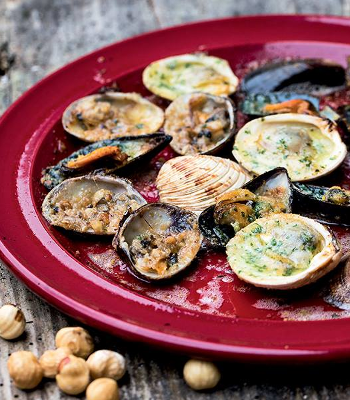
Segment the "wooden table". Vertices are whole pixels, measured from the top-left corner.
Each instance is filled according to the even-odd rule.
[[[4,111],[13,101],[36,82],[52,71],[82,55],[104,45],[150,30],[195,20],[245,14],[286,13],[312,13],[342,15],[350,15],[350,0],[152,0],[0,0],[0,112]],[[156,350],[144,348],[91,329],[98,347],[118,350],[126,356],[128,365],[128,374],[121,382],[121,399],[137,399],[198,399],[346,399],[350,398],[350,380],[346,365],[338,367],[274,368],[270,366],[246,366],[227,364],[222,366],[224,380],[215,392],[203,394],[191,391],[182,380],[182,368],[186,359],[174,355],[158,354]],[[54,345],[54,335],[60,327],[79,324],[56,310],[27,290],[25,286],[9,273],[5,265],[0,264],[0,303],[14,303],[19,304],[26,316],[28,323],[25,336],[18,341],[10,342],[0,339],[0,399],[41,399],[54,400],[72,398],[61,393],[53,382],[46,381],[36,391],[24,392],[12,386],[7,372],[6,363],[9,354],[17,350],[28,349],[39,355]]]

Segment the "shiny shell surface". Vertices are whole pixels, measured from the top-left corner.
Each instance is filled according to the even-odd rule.
[[[241,187],[250,179],[249,174],[236,163],[228,159],[205,155],[198,155],[194,156],[182,156],[171,159],[164,164],[160,170],[156,182],[159,193],[159,198],[163,202],[175,205],[199,214],[204,209],[215,203],[217,197],[222,194],[230,190]]]
[[[226,60],[200,53],[194,54],[186,54],[170,57],[153,62],[143,71],[143,82],[147,89],[157,95],[169,100],[173,100],[182,94],[200,91],[216,95],[222,95],[227,96],[236,91],[239,82],[237,77],[232,71],[229,64]]]
[[[104,175],[90,175],[68,179],[63,182],[50,191],[45,198],[42,205],[42,210],[44,218],[52,225],[76,232],[99,235],[111,235],[115,234],[119,227],[120,222],[127,212],[132,212],[147,202],[133,187],[127,180],[120,178]]]
[[[275,214],[257,220],[240,231],[228,243],[226,248],[230,266],[239,278],[256,286],[273,289],[292,289],[301,287],[317,280],[336,267],[341,259],[341,251],[340,246],[334,236],[326,227],[311,219],[294,214]]]
[[[199,92],[180,96],[172,102],[166,110],[165,115],[164,131],[173,138],[171,146],[177,153],[182,155],[195,154],[211,154],[220,149],[233,136],[235,124],[234,109],[233,103],[227,98],[220,96],[215,96]]]
[[[69,133],[84,141],[93,142],[125,136],[135,136],[153,133],[157,131],[163,124],[164,116],[162,109],[136,93],[123,93],[107,92],[103,94],[97,94],[78,99],[70,104],[63,114],[62,121],[65,130]]]
[[[236,136],[233,152],[234,156],[241,165],[249,171],[258,175],[276,167],[286,167],[292,181],[308,181],[324,176],[336,169],[343,161],[347,153],[346,146],[342,141],[335,124],[328,120],[314,116],[288,113],[259,118],[249,122],[242,127]]]

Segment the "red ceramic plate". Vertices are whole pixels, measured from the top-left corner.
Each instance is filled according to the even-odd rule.
[[[1,176],[0,216],[1,254],[13,272],[26,283],[30,289],[58,308],[83,322],[126,338],[159,346],[163,348],[205,357],[246,361],[318,361],[350,358],[350,314],[327,305],[319,294],[317,287],[310,287],[301,292],[283,295],[252,288],[240,282],[227,265],[225,255],[212,252],[201,256],[195,266],[184,276],[171,284],[160,286],[147,285],[131,275],[112,250],[109,239],[97,242],[50,228],[41,217],[40,206],[45,193],[39,181],[42,168],[64,157],[81,144],[64,133],[59,119],[65,107],[75,99],[97,91],[102,86],[117,82],[122,91],[136,91],[149,96],[141,81],[142,70],[150,62],[167,56],[201,50],[229,60],[233,70],[240,74],[244,65],[253,61],[285,57],[326,57],[345,65],[346,57],[350,55],[350,19],[314,16],[266,16],[235,18],[203,22],[153,32],[103,48],[68,65],[43,80],[20,98],[3,116],[0,123],[0,166]],[[158,198],[153,183],[156,171],[171,154],[167,149],[139,175],[130,177],[150,202]],[[344,184],[350,184],[346,163],[341,173]],[[341,239],[345,245],[350,237],[342,231]]]

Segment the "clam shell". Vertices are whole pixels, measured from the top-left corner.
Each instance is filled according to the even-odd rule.
[[[174,158],[168,161],[164,164],[159,172],[156,183],[161,201],[167,203],[175,205],[199,214],[203,210],[211,205],[215,204],[216,197],[226,192],[243,186],[250,178],[247,172],[232,160],[212,156],[202,155],[196,156],[183,156]]]

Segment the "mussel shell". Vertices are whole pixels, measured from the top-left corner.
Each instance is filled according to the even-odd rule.
[[[286,169],[281,167],[269,171],[253,179],[245,184],[241,189],[247,189],[256,194],[261,195],[267,195],[272,188],[277,187],[276,182],[280,182],[281,186],[285,188],[286,200],[286,212],[292,212],[293,192],[290,180]],[[232,227],[225,225],[219,225],[214,222],[214,213],[215,205],[212,205],[202,212],[199,217],[199,226],[202,233],[206,239],[208,239],[211,245],[216,248],[221,248],[225,247],[229,240],[236,234]]]
[[[287,92],[274,92],[270,93],[248,93],[240,104],[240,110],[245,114],[252,116],[262,116],[269,115],[272,114],[264,110],[264,106],[271,104],[275,104],[287,101],[289,100],[300,99],[306,100],[311,103],[316,110],[319,110],[319,99],[310,95],[306,94]]]
[[[285,91],[303,93],[319,96],[325,95],[344,88],[346,84],[346,76],[344,68],[337,64],[326,60],[308,59],[298,60],[275,62],[269,63],[247,74],[243,79],[241,85],[242,90],[248,93],[262,93],[280,91]]]
[[[193,154],[216,154],[231,140],[235,132],[236,123],[235,122],[235,107],[231,99],[221,96],[216,96],[204,93],[193,92],[193,93],[182,95],[175,99],[168,107],[165,112],[165,116],[164,129],[165,133],[173,137],[173,139],[170,145],[177,153],[182,155]],[[207,100],[206,103],[217,103],[222,108],[224,105],[229,124],[223,137],[219,141],[215,143],[207,150],[202,152],[198,151],[195,146],[191,146],[191,151],[187,152],[182,150],[180,143],[178,143],[178,134],[177,130],[179,126],[178,124],[175,129],[172,127],[171,122],[175,122],[182,121],[184,126],[186,121],[183,116],[185,110],[191,112],[186,108],[190,108],[188,104],[192,96],[199,95],[206,96]]]
[[[322,200],[323,196],[329,188],[327,187],[304,184],[298,183],[294,183],[293,186],[294,199],[293,206],[293,211],[305,215],[315,218],[323,222],[349,226],[350,224],[350,205],[345,205],[337,204]]]
[[[124,215],[147,203],[145,199],[136,190],[128,180],[122,178],[106,175],[91,174],[83,176],[68,179],[58,185],[48,193],[43,202],[42,207],[42,212],[44,217],[50,225],[85,234],[104,235],[114,235],[118,230],[120,221],[123,219]],[[122,207],[120,215],[114,209],[110,215],[109,205],[106,210],[113,219],[113,226],[110,225],[112,221],[108,220],[107,227],[101,231],[93,228],[92,221],[97,215],[88,217],[83,211],[89,210],[98,212],[96,205],[92,204],[94,195],[102,189],[111,192],[113,196],[110,202],[115,204],[122,203]],[[68,201],[71,210],[73,207],[70,201],[79,201],[86,197],[86,204],[81,204],[81,208],[77,207],[75,214],[69,215],[63,215],[62,218],[57,217],[61,207],[61,200]],[[120,196],[127,196],[128,200],[120,200]]]
[[[126,217],[114,238],[112,245],[118,251],[123,253],[127,259],[133,271],[140,277],[149,281],[156,281],[165,280],[171,278],[187,268],[195,258],[201,246],[202,236],[199,229],[196,215],[191,212],[169,204],[161,203],[152,203],[141,207]],[[193,243],[191,248],[187,242],[186,245],[187,254],[192,255],[181,265],[172,265],[162,276],[155,272],[145,271],[139,268],[138,269],[129,247],[135,238],[145,232],[151,231],[157,233],[180,233],[192,229],[199,239]]]
[[[323,299],[328,303],[343,310],[350,310],[350,258],[345,265],[340,266],[336,273],[332,278],[323,291]]]
[[[117,139],[109,139],[93,143],[76,151],[64,159],[54,166],[48,167],[42,171],[41,183],[49,190],[70,177],[83,175],[89,172],[102,168],[107,168],[109,173],[120,172],[150,160],[170,143],[172,139],[171,136],[165,135],[161,133],[147,135],[122,137]],[[89,165],[87,168],[74,170],[70,170],[65,167],[68,162],[75,159],[79,156],[88,154],[95,150],[105,146],[116,146],[130,157],[123,163],[119,164],[103,161]]]

